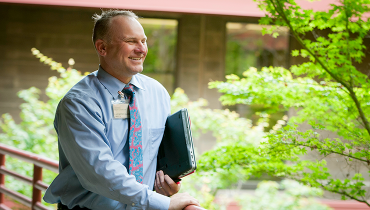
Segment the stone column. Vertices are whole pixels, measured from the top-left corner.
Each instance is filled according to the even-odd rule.
[[[215,90],[208,89],[208,82],[216,80],[224,80],[225,53],[226,41],[226,33],[225,20],[221,17],[205,15],[184,15],[179,19],[178,32],[178,53],[176,79],[176,86],[182,88],[191,100],[196,100],[199,98],[205,98],[209,103],[209,108],[221,108],[221,104],[218,100],[220,94]]]

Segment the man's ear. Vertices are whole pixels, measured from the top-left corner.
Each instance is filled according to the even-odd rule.
[[[102,39],[98,39],[97,41],[96,39],[95,46],[95,47],[97,51],[100,56],[105,56],[106,54],[106,44]]]

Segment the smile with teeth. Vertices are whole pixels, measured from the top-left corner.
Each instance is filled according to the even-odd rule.
[[[142,57],[129,57],[129,59],[134,60],[141,60]]]

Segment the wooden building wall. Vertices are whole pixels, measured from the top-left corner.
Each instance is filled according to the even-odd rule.
[[[100,10],[96,9],[87,9],[28,5],[14,4],[0,4],[0,47],[1,51],[0,62],[0,114],[9,113],[18,120],[19,106],[22,100],[17,97],[16,93],[20,90],[34,86],[44,91],[47,85],[49,77],[56,74],[38,60],[31,52],[31,48],[35,47],[48,56],[63,64],[67,68],[69,58],[74,58],[76,62],[75,68],[83,72],[96,70],[98,66],[98,58],[94,50],[91,39],[92,23],[91,15]],[[41,100],[47,99],[45,94],[41,94]]]

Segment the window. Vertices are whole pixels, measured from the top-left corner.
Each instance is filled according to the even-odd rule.
[[[144,65],[144,69],[143,74],[147,75],[159,81],[167,90],[171,95],[174,90],[174,75],[176,64],[176,55],[177,33],[177,21],[168,19],[160,19],[142,18],[138,20],[142,25],[148,38],[147,44],[148,46],[148,54],[145,60]]]
[[[226,75],[235,74],[242,77],[242,73],[250,67],[254,67],[259,70],[263,67],[275,66],[288,67],[289,49],[289,32],[288,28],[282,27],[278,28],[279,35],[276,39],[270,35],[262,35],[263,27],[270,27],[268,26],[262,26],[258,24],[240,23],[234,23],[230,22],[226,24],[227,30],[227,39],[225,73]],[[251,106],[243,105],[226,107],[237,112],[242,116],[252,120],[254,124],[258,121],[259,117],[256,113],[265,111],[266,109],[261,105],[255,105]],[[267,130],[271,129],[273,125],[275,125],[277,121],[281,119],[285,113],[276,113],[270,117],[269,126],[265,129]]]
[[[244,71],[251,67],[256,67],[257,69],[261,69],[261,67],[278,66],[287,67],[289,44],[288,33],[288,29],[284,27],[278,28],[279,36],[275,38],[269,35],[262,35],[262,30],[264,26],[257,24],[233,23],[227,23],[227,41],[226,64],[226,75],[231,74],[235,74],[241,76]]]

